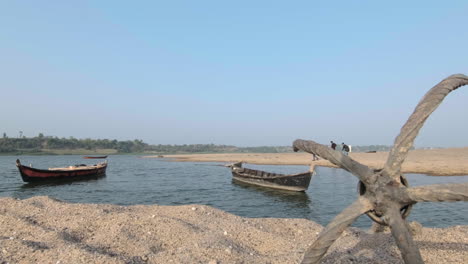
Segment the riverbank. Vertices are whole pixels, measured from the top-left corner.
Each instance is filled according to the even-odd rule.
[[[29,149],[19,151],[7,152],[0,153],[0,156],[36,156],[59,155],[125,155],[127,154],[118,153],[118,151],[114,149],[98,149],[94,150],[84,149],[37,149],[33,150]]]
[[[24,200],[18,200],[11,198],[0,198],[0,262],[17,263],[205,263],[209,264],[234,263],[299,263],[304,252],[315,239],[323,227],[312,221],[304,219],[248,218],[233,215],[205,205],[164,206],[152,205],[122,206],[103,204],[79,204],[67,203],[44,197],[36,197]],[[357,228],[349,228],[332,247],[322,263],[402,263],[400,255],[390,234],[386,233],[371,235]],[[455,226],[447,228],[424,228],[414,238],[426,263],[468,263],[468,226]]]
[[[414,150],[410,151],[402,167],[402,173],[416,173],[439,176],[468,175],[468,147],[463,148],[452,148],[424,150]],[[317,166],[334,167],[336,166],[325,160],[312,161],[311,154],[301,152],[299,153],[248,153],[218,154],[198,154],[176,155],[164,155],[164,158],[168,158],[176,161],[211,162],[236,162],[241,161],[254,164],[277,165],[311,165],[311,167]],[[350,157],[363,164],[376,169],[383,167],[388,157],[388,152],[366,153],[350,153]],[[146,156],[143,158],[161,158],[157,156]]]

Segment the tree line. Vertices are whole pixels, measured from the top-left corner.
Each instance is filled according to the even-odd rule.
[[[116,152],[124,153],[139,152],[144,150],[147,145],[141,140],[123,141],[104,139],[77,139],[73,137],[67,138],[61,138],[49,136],[45,136],[41,133],[36,137],[26,138],[28,137],[11,138],[7,137],[5,133],[4,133],[2,138],[0,138],[0,153],[15,153],[19,152],[38,153],[48,150],[70,149],[68,150],[79,149],[93,150],[100,149],[113,149],[118,151]]]
[[[282,153],[293,152],[292,147],[288,146],[269,146],[247,147],[238,147],[230,145],[200,144],[190,144],[176,145],[166,144],[150,145],[138,139],[124,141],[104,139],[78,139],[73,137],[65,138],[61,138],[50,136],[45,136],[41,133],[35,137],[29,137],[21,136],[16,138],[12,138],[3,133],[3,137],[0,140],[0,154],[22,154],[26,153],[33,154],[46,154],[58,150],[87,150],[91,152],[98,150],[112,150],[116,153],[126,154],[131,153],[166,154],[189,153]],[[383,145],[372,145],[368,146],[353,146],[351,151],[356,152],[381,151],[388,151],[392,147]]]
[[[3,136],[0,140],[0,153],[5,154],[18,154],[25,153],[34,154],[49,153],[54,150],[73,150],[82,149],[91,151],[102,150],[115,150],[115,152],[123,154],[128,153],[143,153],[166,154],[189,153],[247,153],[251,152],[262,153],[269,153],[292,152],[292,147],[272,147],[268,146],[258,147],[238,147],[230,145],[200,144],[190,144],[176,145],[166,144],[150,145],[138,139],[124,141],[104,139],[78,139],[73,137],[65,138],[61,138],[50,136],[45,136],[41,133],[35,137],[29,137],[21,136],[17,138],[10,138],[3,132]]]

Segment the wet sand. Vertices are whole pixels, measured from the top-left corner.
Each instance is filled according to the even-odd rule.
[[[150,205],[121,206],[105,204],[82,204],[66,203],[46,197],[35,197],[25,200],[18,200],[11,198],[0,198],[0,263],[205,263],[209,264],[234,263],[299,263],[305,250],[311,245],[323,227],[315,222],[305,219],[247,218],[238,216],[204,205],[164,206]],[[389,233],[370,234],[363,230],[349,227],[329,251],[322,263],[403,263],[393,239]],[[468,226],[455,226],[447,228],[423,228],[414,238],[426,263],[468,263]],[[426,173],[437,175],[467,175],[468,148],[424,151],[412,151],[403,167],[405,172]],[[303,153],[283,154],[241,154],[185,155],[169,156],[178,160],[231,162],[240,161],[263,164],[311,164],[311,155]],[[353,158],[373,167],[383,166],[387,153],[350,153]],[[313,164],[324,166],[331,166],[321,159]]]

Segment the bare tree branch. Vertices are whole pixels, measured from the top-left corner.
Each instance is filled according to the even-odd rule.
[[[468,201],[468,183],[458,183],[454,184],[440,184],[430,185],[418,187],[409,188],[407,192],[410,199],[415,202],[445,202],[464,201]]]
[[[387,222],[391,229],[392,234],[400,250],[403,259],[406,264],[425,264],[421,256],[419,249],[414,242],[412,238],[410,230],[409,231],[408,226],[401,216],[399,208],[395,205],[388,209],[388,210],[384,216],[385,221]]]
[[[295,151],[300,150],[310,153],[314,153],[319,156],[330,161],[332,163],[348,171],[357,177],[363,182],[367,184],[374,173],[372,169],[358,162],[339,152],[328,147],[310,140],[304,140],[298,139],[293,142],[293,147]]]
[[[373,209],[373,207],[369,200],[360,196],[355,202],[335,217],[333,221],[322,231],[317,239],[311,247],[306,251],[302,264],[312,264],[319,263],[323,256],[324,256],[328,249],[347,227],[348,227],[361,215]]]
[[[406,123],[402,128],[399,135],[395,141],[394,146],[390,152],[389,157],[384,168],[385,173],[397,180],[400,174],[401,166],[413,144],[414,140],[419,132],[420,128],[423,126],[425,121],[429,116],[439,105],[447,95],[450,92],[464,85],[468,85],[468,77],[461,74],[452,75],[445,79],[435,86],[423,97]]]
[[[451,91],[468,84],[468,77],[460,74],[450,76],[432,88],[421,100],[408,120],[402,128],[399,135],[396,139],[383,170],[375,171],[343,154],[328,147],[317,143],[313,141],[297,140],[292,144],[295,151],[301,150],[318,155],[336,165],[352,173],[360,179],[359,191],[361,195],[354,203],[339,214],[322,232],[314,243],[305,253],[303,263],[319,263],[329,248],[347,227],[361,215],[366,213],[377,223],[390,226],[394,238],[400,250],[403,260],[408,264],[422,264],[423,260],[418,248],[413,240],[406,221],[403,219],[409,214],[412,204],[419,202],[435,202],[468,201],[468,183],[450,184],[441,184],[409,188],[401,171],[401,166],[413,144],[414,140],[425,121]]]

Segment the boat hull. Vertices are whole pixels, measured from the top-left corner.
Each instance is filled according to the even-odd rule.
[[[289,175],[284,175],[265,172],[261,171],[238,167],[231,168],[233,177],[233,181],[253,185],[283,190],[294,191],[306,191],[311,181],[312,173],[308,172],[299,174]]]
[[[82,158],[87,159],[105,159],[108,157],[106,156],[85,156]]]
[[[86,169],[64,170],[46,170],[38,169],[22,165],[19,163],[16,164],[20,172],[23,182],[43,182],[47,181],[68,180],[81,180],[83,179],[100,177],[105,175],[107,166],[107,163],[90,166],[92,168]]]

